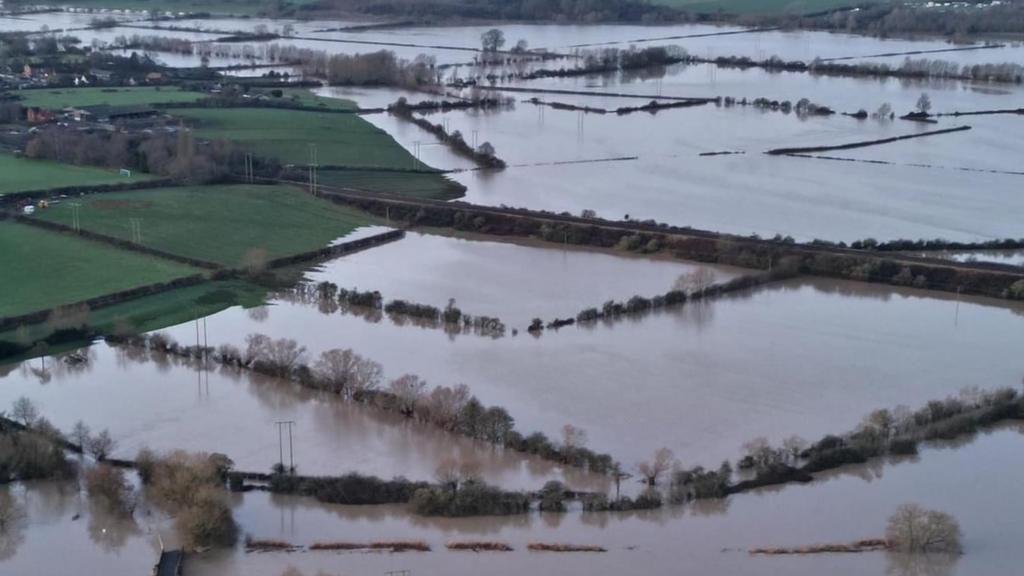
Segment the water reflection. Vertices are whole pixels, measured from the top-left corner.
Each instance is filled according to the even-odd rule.
[[[27,517],[24,504],[18,500],[10,485],[0,487],[0,562],[14,556],[25,537],[24,533]]]
[[[888,552],[886,556],[887,562],[886,572],[887,576],[952,576],[956,571],[956,566],[960,556],[940,554],[909,554]]]

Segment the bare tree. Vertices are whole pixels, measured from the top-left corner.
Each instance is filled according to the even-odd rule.
[[[91,435],[91,430],[83,421],[79,420],[74,424],[71,433],[71,440],[75,443],[84,451]]]
[[[798,459],[800,455],[808,446],[808,442],[800,436],[794,435],[787,438],[783,442],[783,448],[790,460],[794,462]]]
[[[496,52],[504,46],[505,42],[504,33],[499,29],[490,29],[481,35],[481,43],[483,52]]]
[[[675,282],[674,289],[685,292],[689,294],[703,294],[712,284],[714,280],[714,274],[708,267],[700,266],[693,270],[679,276]]]
[[[470,394],[468,387],[463,384],[452,387],[439,386],[433,389],[425,401],[427,415],[432,423],[444,429],[451,430],[456,428],[459,423],[459,416],[463,408],[469,400]]]
[[[39,415],[38,409],[33,402],[28,398],[23,396],[16,399],[12,407],[12,417],[15,421],[19,421],[27,427],[32,425],[38,419]]]
[[[883,438],[887,439],[891,434],[895,424],[895,420],[891,412],[886,409],[878,409],[865,416],[862,422],[862,427],[876,429]]]
[[[88,440],[88,451],[96,460],[101,461],[105,459],[116,447],[116,441],[110,435],[108,430],[104,429],[98,434]]]
[[[895,550],[906,553],[935,553],[958,554],[962,551],[961,540],[962,535],[958,522],[950,515],[942,511],[927,510],[916,504],[904,504],[889,518],[886,533],[886,538]]]
[[[922,93],[917,102],[916,107],[917,111],[923,114],[928,114],[932,108],[932,103],[930,97],[927,93]]]
[[[672,451],[666,447],[662,447],[657,450],[650,461],[638,463],[637,467],[639,474],[643,477],[645,482],[648,487],[655,487],[660,476],[670,470],[676,461]]]
[[[123,470],[105,464],[101,464],[89,469],[85,473],[85,482],[89,496],[99,501],[110,511],[117,514],[131,515],[135,507],[135,497],[133,488],[125,476]]]
[[[375,388],[379,385],[383,372],[382,366],[374,361],[364,358],[350,349],[334,349],[323,352],[314,366],[314,370],[318,379],[327,389],[339,394],[350,396],[357,391],[361,392]]]
[[[427,382],[417,376],[410,374],[406,374],[394,380],[389,383],[389,391],[395,396],[398,403],[398,409],[400,413],[409,416],[413,416],[417,403],[423,398]]]
[[[562,429],[562,448],[563,454],[567,457],[576,451],[576,450],[585,446],[587,442],[587,435],[586,431],[570,424],[565,424]]]
[[[743,448],[746,456],[755,469],[762,471],[770,468],[782,462],[783,458],[783,451],[779,449],[772,447],[765,437],[758,437],[744,444]]]

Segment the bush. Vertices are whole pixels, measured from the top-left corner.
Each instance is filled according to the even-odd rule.
[[[375,477],[353,473],[342,476],[334,477],[305,478],[284,474],[274,474],[270,481],[271,492],[295,494],[313,497],[322,502],[338,504],[357,505],[400,503],[408,502],[418,490],[430,486],[422,482],[413,482],[400,478],[388,481]]]
[[[815,452],[810,458],[803,468],[807,472],[811,473],[834,468],[847,464],[860,463],[866,462],[867,460],[863,453],[856,449],[851,447],[841,447],[830,450]]]
[[[558,481],[553,480],[546,483],[540,492],[541,498],[539,507],[541,511],[554,512],[566,512],[566,507],[564,503],[567,489],[565,485]]]
[[[413,511],[419,515],[458,517],[484,515],[511,515],[529,512],[529,499],[525,494],[517,492],[506,492],[481,482],[471,481],[463,483],[456,491],[440,487],[423,488],[416,491],[411,501]]]
[[[917,442],[912,439],[906,438],[898,438],[892,440],[889,444],[889,453],[897,455],[916,455],[918,452]]]
[[[134,490],[126,478],[123,470],[104,464],[99,464],[85,472],[85,482],[87,491],[90,497],[99,501],[108,510],[117,514],[131,515],[135,505]]]
[[[192,496],[192,505],[180,512],[175,519],[175,528],[184,548],[193,550],[208,547],[227,547],[233,545],[237,534],[237,527],[233,519],[231,510],[226,499],[226,494],[222,489],[211,486],[204,486]]]
[[[636,499],[633,504],[634,509],[640,510],[653,509],[661,508],[663,502],[661,493],[656,488],[650,487],[642,492]]]

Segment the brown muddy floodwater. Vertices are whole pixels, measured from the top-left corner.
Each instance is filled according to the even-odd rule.
[[[66,576],[70,574],[114,576],[143,576],[149,573],[159,556],[160,544],[159,533],[170,546],[171,530],[157,513],[147,514],[145,505],[138,507],[134,520],[116,517],[91,504],[75,482],[33,482],[25,484],[0,486],[0,492],[8,492],[21,516],[11,527],[0,533],[0,574],[7,576]]]
[[[342,312],[324,313],[315,306],[280,300],[255,312],[234,308],[208,318],[209,342],[243,344],[245,335],[256,332],[295,339],[307,347],[310,359],[325,349],[348,347],[383,364],[386,379],[414,372],[433,385],[465,383],[484,403],[507,407],[521,430],[540,430],[555,437],[567,422],[586,429],[592,449],[609,452],[629,467],[661,446],[671,447],[686,464],[716,465],[724,458],[736,458],[743,443],[762,434],[777,442],[794,433],[810,439],[851,429],[872,409],[901,405],[917,406],[974,385],[986,389],[1019,384],[1024,373],[1024,359],[1019,352],[1024,306],[995,300],[962,298],[927,292],[824,279],[788,281],[716,301],[615,322],[548,330],[537,338],[524,332],[495,339],[465,333],[453,337],[438,329],[394,325],[386,316],[376,322]],[[512,328],[533,315],[535,302],[563,317],[615,294],[601,291],[604,277],[573,292],[577,259],[594,255],[569,251],[566,266],[535,265],[559,258],[558,252],[511,245],[414,236],[382,249],[395,250],[386,260],[369,251],[330,264],[312,276],[340,281],[347,277],[378,279],[360,286],[441,305],[450,295],[469,313],[497,314]],[[638,275],[629,260],[615,259],[638,288],[625,291],[655,294],[659,274],[668,281],[674,273],[651,271],[674,263],[652,262]],[[183,342],[194,340],[194,324],[167,330]],[[403,256],[403,244],[413,241],[432,248]],[[461,258],[451,260],[436,244],[465,249]]]
[[[465,383],[485,404],[507,407],[522,431],[539,430],[556,437],[566,422],[586,429],[591,449],[609,452],[629,468],[661,446],[669,446],[686,465],[717,465],[722,459],[738,457],[742,443],[762,435],[777,442],[794,433],[810,439],[851,429],[872,409],[901,405],[918,406],[968,387],[1018,386],[1024,371],[1019,345],[1024,307],[993,300],[948,297],[940,294],[822,279],[791,281],[704,304],[587,327],[571,326],[535,337],[522,332],[496,339],[470,334],[452,336],[439,329],[395,325],[386,317],[376,322],[339,312],[323,313],[316,306],[283,301],[255,310],[230,309],[206,319],[210,344],[244,344],[245,335],[257,332],[296,339],[308,348],[307,361],[326,349],[348,347],[383,364],[386,379],[414,372],[433,385]],[[246,468],[267,469],[278,457],[274,420],[297,420],[296,454],[300,471],[317,473],[355,470],[389,476],[429,477],[438,458],[461,446],[461,441],[369,416],[366,412],[290,388],[213,371],[209,386],[198,384],[195,369],[132,361],[98,345],[90,373],[56,374],[44,385],[30,371],[31,362],[0,381],[0,407],[24,394],[40,402],[42,413],[67,430],[79,417],[94,426],[110,426],[127,454],[140,446],[220,449]],[[569,266],[532,266],[559,253],[521,246],[412,237],[386,248],[400,251],[403,243],[425,241],[434,249],[395,260],[382,271],[371,250],[331,264],[317,274],[327,277],[377,278],[386,284],[359,286],[439,304],[452,295],[470,313],[492,313],[509,320],[539,301],[569,314],[608,297],[598,282],[571,293],[577,258],[591,258],[590,253],[564,252]],[[531,474],[525,461],[498,458],[487,479],[511,486],[535,485],[544,475]],[[639,287],[646,282],[651,294],[663,291],[653,270],[678,263],[649,262],[646,275],[629,272],[630,261],[616,258]],[[446,257],[433,242],[468,248],[463,266],[442,267]],[[184,344],[195,341],[194,323],[166,330]],[[495,283],[485,282],[496,260],[515,273],[501,273]]]
[[[306,574],[380,574],[405,569],[416,575],[635,574],[825,575],[981,576],[1017,573],[1021,561],[1019,508],[1012,505],[1024,477],[1024,468],[1011,465],[1019,456],[1024,440],[1020,426],[999,428],[963,445],[926,448],[918,457],[895,464],[853,467],[813,483],[733,496],[724,501],[668,508],[646,513],[583,513],[574,508],[564,515],[540,513],[508,518],[435,519],[411,516],[400,506],[355,507],[322,505],[309,499],[254,493],[236,497],[235,516],[243,531],[257,538],[279,539],[303,546],[325,541],[424,540],[433,551],[404,553],[314,552],[247,554],[239,548],[189,558],[187,569],[190,576],[278,575],[291,566]],[[900,505],[909,501],[948,512],[958,519],[964,534],[964,555],[958,558],[934,557],[909,558],[883,552],[765,557],[748,555],[748,548],[763,546],[797,546],[883,536],[887,517]],[[564,554],[526,551],[529,542],[562,543],[603,546],[609,552]],[[514,552],[449,552],[444,544],[459,540],[496,541],[512,545]]]
[[[67,433],[79,418],[96,430],[108,428],[118,443],[113,455],[131,459],[144,445],[160,452],[177,449],[226,453],[240,470],[268,472],[281,456],[275,421],[295,420],[293,435],[295,464],[301,474],[326,475],[356,472],[384,477],[403,476],[416,480],[432,480],[438,463],[447,458],[480,463],[482,476],[489,482],[516,489],[537,489],[549,478],[563,479],[579,488],[598,489],[606,486],[605,480],[571,470],[565,472],[548,462],[503,451],[393,416],[343,402],[338,396],[313,392],[283,381],[215,366],[208,371],[174,357],[113,348],[103,343],[89,348],[90,362],[72,367],[52,358],[26,362],[0,382],[0,406],[10,406],[18,396],[33,398],[44,416]],[[289,462],[287,436],[283,445],[285,463]]]
[[[307,274],[312,282],[330,281],[342,288],[357,287],[362,290],[380,290],[385,300],[401,299],[443,307],[451,297],[466,314],[498,316],[510,327],[525,328],[535,316],[547,320],[572,317],[584,307],[600,305],[611,299],[623,301],[636,294],[648,297],[668,292],[679,277],[696,269],[699,264],[635,256],[541,242],[535,244],[488,241],[473,237],[463,238],[410,232],[405,239],[328,262]],[[714,272],[715,281],[723,281],[752,272],[745,269],[721,266],[704,266]]]

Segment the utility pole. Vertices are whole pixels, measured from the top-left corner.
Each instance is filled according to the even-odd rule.
[[[318,157],[317,146],[314,142],[309,144],[310,154],[309,174],[310,188],[310,193],[315,196],[318,190],[317,176],[318,162]]]
[[[130,218],[132,241],[137,244],[142,244],[141,228],[142,218]]]
[[[80,221],[79,212],[81,204],[76,202],[68,204],[72,207],[72,212],[73,228],[75,232],[80,232]]]
[[[277,425],[279,433],[279,465],[283,470],[283,427],[287,424],[289,435],[289,451],[290,465],[288,469],[289,472],[294,473],[295,469],[294,463],[293,450],[292,428],[295,423],[296,422],[288,420],[290,421],[276,421],[275,424]]]

